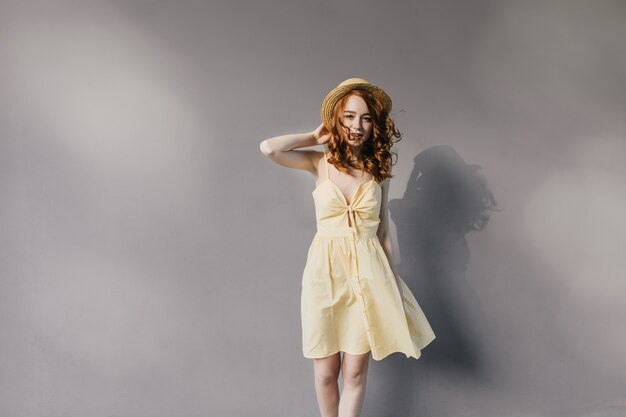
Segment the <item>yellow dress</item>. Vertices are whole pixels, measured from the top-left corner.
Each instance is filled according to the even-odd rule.
[[[341,351],[353,354],[363,354],[371,350],[373,359],[381,360],[393,352],[402,352],[408,357],[420,358],[422,349],[435,339],[435,335],[425,315],[405,282],[398,276],[402,291],[402,297],[388,260],[377,234],[381,204],[382,188],[374,179],[361,183],[348,203],[342,192],[330,178],[325,151],[326,179],[319,184],[312,193],[315,204],[317,231],[309,248],[302,278],[301,311],[303,354],[305,358],[322,358]]]

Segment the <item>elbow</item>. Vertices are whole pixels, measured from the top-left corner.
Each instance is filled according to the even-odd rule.
[[[268,149],[267,141],[265,140],[260,143],[260,150],[263,154],[267,155],[270,151],[269,147]]]
[[[274,154],[275,152],[268,143],[267,140],[265,140],[260,143],[260,149],[263,154],[267,156],[270,156]]]

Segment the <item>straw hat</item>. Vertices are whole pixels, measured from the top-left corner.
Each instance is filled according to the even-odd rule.
[[[354,89],[359,89],[368,91],[376,97],[383,103],[384,109],[387,114],[391,111],[392,105],[391,98],[387,95],[385,91],[362,78],[351,78],[342,82],[325,96],[321,109],[321,116],[323,124],[328,128],[330,127],[330,122],[332,113],[335,106],[340,99]]]

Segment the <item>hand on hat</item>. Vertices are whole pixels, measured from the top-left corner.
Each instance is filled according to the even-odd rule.
[[[312,133],[312,134],[318,144],[324,144],[328,142],[331,136],[324,124],[320,124]]]

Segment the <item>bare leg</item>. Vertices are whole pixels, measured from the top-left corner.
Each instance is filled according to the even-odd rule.
[[[360,355],[352,355],[344,352],[342,367],[341,371],[343,380],[343,386],[339,408],[339,417],[359,417],[364,400],[365,393],[370,352]]]
[[[338,413],[339,395],[338,380],[341,364],[340,352],[324,358],[318,359],[314,359],[315,386],[319,408],[322,417],[337,417]]]

